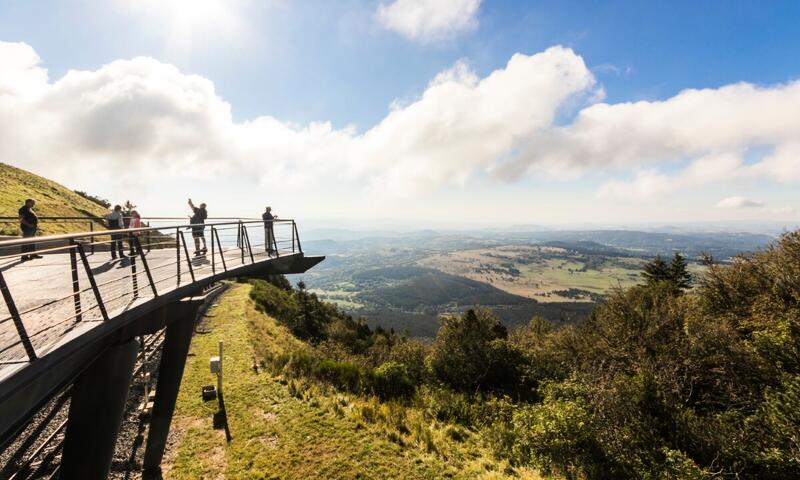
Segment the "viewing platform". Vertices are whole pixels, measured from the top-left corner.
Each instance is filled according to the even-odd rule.
[[[0,444],[7,442],[38,407],[55,392],[79,378],[89,366],[103,363],[103,356],[134,341],[139,336],[181,322],[192,323],[205,288],[221,280],[245,276],[303,273],[324,259],[320,256],[307,256],[303,253],[296,223],[292,220],[274,220],[267,226],[263,220],[241,219],[213,219],[202,225],[180,224],[174,218],[142,219],[152,225],[146,228],[95,231],[0,241],[0,378]],[[167,328],[167,348],[188,347],[188,338]],[[110,246],[121,239],[126,257],[113,259]],[[206,240],[206,250],[196,252],[192,234],[201,236]],[[23,251],[32,247],[41,258],[22,260]],[[174,399],[168,398],[161,403],[174,404]],[[87,461],[82,457],[72,463]],[[118,367],[105,365],[113,371]]]

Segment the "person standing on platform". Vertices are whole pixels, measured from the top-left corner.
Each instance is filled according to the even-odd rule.
[[[132,232],[129,241],[130,250],[129,251],[129,255],[133,256],[142,253],[140,249],[137,248],[137,241],[133,238],[138,238],[142,232]],[[142,225],[140,216],[136,210],[132,210],[130,213],[129,229],[136,229],[141,228]]]
[[[122,208],[120,205],[116,205],[113,210],[106,215],[105,219],[107,228],[110,230],[119,230],[124,228],[124,218],[122,212]],[[110,247],[112,260],[117,258],[117,251],[120,259],[127,258],[123,251],[123,234],[112,233]]]
[[[268,256],[272,256],[275,251],[274,223],[273,221],[279,217],[272,214],[271,207],[267,206],[265,211],[262,215],[262,219],[264,223],[265,237],[266,248]]]
[[[25,200],[24,204],[18,211],[21,231],[23,238],[34,238],[38,229],[38,217],[33,208],[35,205],[35,200],[29,198]],[[30,253],[35,251],[36,247],[35,243],[30,243],[21,246],[22,255],[21,260],[26,261],[43,257],[37,254]]]
[[[194,205],[191,199],[189,199],[188,204],[192,210],[193,214],[190,218],[192,233],[195,245],[195,250],[194,254],[197,256],[207,253],[207,247],[204,235],[204,222],[208,217],[205,203],[200,204],[199,208]],[[202,241],[202,248],[199,247]]]

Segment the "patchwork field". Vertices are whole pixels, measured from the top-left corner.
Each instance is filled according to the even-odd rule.
[[[581,254],[557,247],[531,245],[527,246],[506,246],[439,253],[418,261],[420,265],[487,283],[507,292],[544,302],[562,302],[567,301],[590,302],[616,288],[625,288],[641,281],[640,271],[644,260],[640,258]]]

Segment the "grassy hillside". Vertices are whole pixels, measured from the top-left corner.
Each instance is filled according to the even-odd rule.
[[[105,208],[84,198],[65,187],[57,183],[24,170],[0,163],[0,216],[7,217],[17,217],[18,210],[26,198],[33,198],[37,201],[35,209],[39,216],[61,216],[96,217],[103,216],[106,212]],[[83,231],[89,228],[85,222],[75,223],[56,223],[43,221],[39,223],[41,234],[54,234],[75,231]],[[8,223],[0,223],[0,235],[19,235],[18,222],[14,221]]]
[[[403,410],[404,422],[400,427],[393,419],[393,406],[355,395],[343,393],[315,384],[273,376],[263,368],[257,373],[251,367],[254,358],[281,354],[301,348],[303,344],[272,318],[257,311],[249,297],[251,285],[237,284],[222,297],[218,305],[211,310],[207,319],[211,333],[195,336],[182,383],[173,428],[178,435],[172,442],[165,461],[164,478],[187,479],[203,478],[324,479],[435,479],[443,478],[498,479],[512,478],[533,480],[539,478],[530,470],[518,470],[513,477],[505,475],[508,463],[493,461],[471,432],[445,425],[428,426],[415,420],[414,412]],[[215,382],[208,370],[208,357],[215,355],[219,339],[225,342],[225,398],[232,441],[227,445],[223,431],[212,429],[212,418],[217,402],[202,403],[199,386]],[[425,441],[418,440],[414,433],[416,423],[426,432]]]

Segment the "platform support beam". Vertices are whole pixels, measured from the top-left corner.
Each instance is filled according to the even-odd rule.
[[[169,319],[165,334],[156,388],[156,394],[153,407],[143,462],[143,469],[148,473],[158,472],[165,450],[171,422],[190,345],[196,316],[200,304],[187,299],[176,304],[176,308],[170,309],[170,315],[174,314],[177,318]]]
[[[60,475],[60,480],[101,480],[107,478],[126,404],[138,347],[137,341],[133,339],[121,344],[108,348],[79,376],[74,385],[71,400]]]

